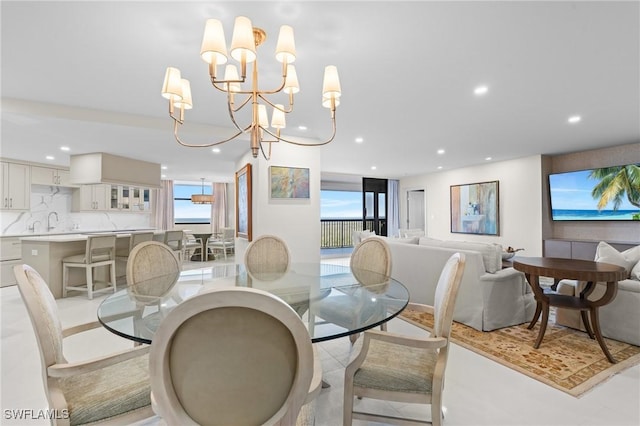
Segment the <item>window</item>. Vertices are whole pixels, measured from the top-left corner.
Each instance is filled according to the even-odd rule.
[[[174,220],[175,224],[209,224],[211,219],[211,204],[192,204],[190,195],[202,193],[203,188],[201,183],[174,183]],[[209,184],[204,184],[204,194],[212,194],[212,186]]]
[[[362,218],[362,193],[354,191],[321,190],[321,219],[343,219]]]

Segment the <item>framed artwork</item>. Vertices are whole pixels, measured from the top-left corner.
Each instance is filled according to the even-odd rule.
[[[244,167],[235,173],[236,209],[236,237],[246,239],[252,242],[252,183],[251,164],[247,163]]]
[[[275,166],[270,166],[270,194],[271,198],[286,199],[306,199],[310,198],[310,181],[308,168],[299,168]]]
[[[451,222],[451,233],[460,233],[490,235],[499,235],[499,181],[486,182],[458,185],[451,185],[450,190]]]

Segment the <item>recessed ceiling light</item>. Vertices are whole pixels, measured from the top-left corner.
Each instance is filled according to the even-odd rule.
[[[443,169],[443,166],[438,166],[437,169],[439,170]]]
[[[167,170],[169,168],[166,166],[161,166],[162,171],[163,170]]]
[[[355,142],[358,143],[363,143],[364,139],[361,137],[357,137],[356,139],[355,137]]]
[[[477,86],[474,90],[474,94],[477,96],[481,96],[486,94],[488,91],[488,87],[484,85],[480,85],[482,86]]]
[[[164,173],[163,175],[162,173],[161,178],[166,178],[167,177]]]
[[[70,151],[70,148],[66,146],[61,146],[60,149],[62,151]]]
[[[371,166],[371,170],[375,170],[378,168],[375,166]]]
[[[441,155],[445,153],[445,150],[443,149],[438,149],[437,152],[437,154]]]
[[[48,160],[53,160],[56,158],[50,155],[47,155],[45,158]]]
[[[485,160],[488,161],[492,160],[492,157],[488,156],[490,157],[486,157]]]
[[[577,115],[575,115],[568,118],[568,123],[573,124],[575,124],[581,121],[581,116]]]
[[[220,153],[221,151],[221,149],[216,147],[217,148],[213,148],[212,151],[214,153]]]
[[[302,130],[307,130],[307,126],[301,125],[297,127],[299,128],[297,129]]]

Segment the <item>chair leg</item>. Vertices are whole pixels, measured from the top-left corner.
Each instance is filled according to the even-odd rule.
[[[349,377],[345,377],[345,382],[343,400],[343,426],[351,426],[353,419],[353,376]]]
[[[93,268],[92,266],[88,266],[84,269],[86,270],[86,274],[88,298],[90,300],[92,300],[93,296]]]
[[[113,289],[114,294],[117,290],[116,279],[116,268],[115,261],[113,261],[110,265],[110,274],[111,282]]]
[[[431,405],[431,424],[434,426],[441,426],[443,417],[442,408],[442,396],[441,392],[435,392],[432,396]]]
[[[62,290],[62,297],[67,297],[67,292],[68,278],[69,272],[68,267],[67,265],[63,263],[63,271]]]

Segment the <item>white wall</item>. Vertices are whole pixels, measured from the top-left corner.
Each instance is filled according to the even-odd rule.
[[[432,173],[400,180],[400,223],[406,223],[406,194],[407,190],[424,189],[426,196],[426,230],[429,237],[440,239],[491,242],[526,250],[524,254],[528,256],[542,256],[542,199],[541,156],[538,155],[509,161],[488,163],[484,165]],[[450,186],[455,185],[491,181],[499,180],[499,211],[500,235],[496,236],[450,233]]]
[[[321,156],[318,147],[299,147],[284,143],[273,144],[272,160],[268,161],[261,157],[257,159],[252,158],[250,153],[246,154],[236,165],[237,171],[247,163],[252,163],[252,230],[253,238],[266,234],[275,235],[283,239],[287,244],[291,253],[292,262],[318,262],[320,258],[320,174]],[[310,199],[270,199],[269,166],[301,167],[310,169]],[[236,262],[242,264],[248,241],[244,239],[237,239],[236,244]]]

